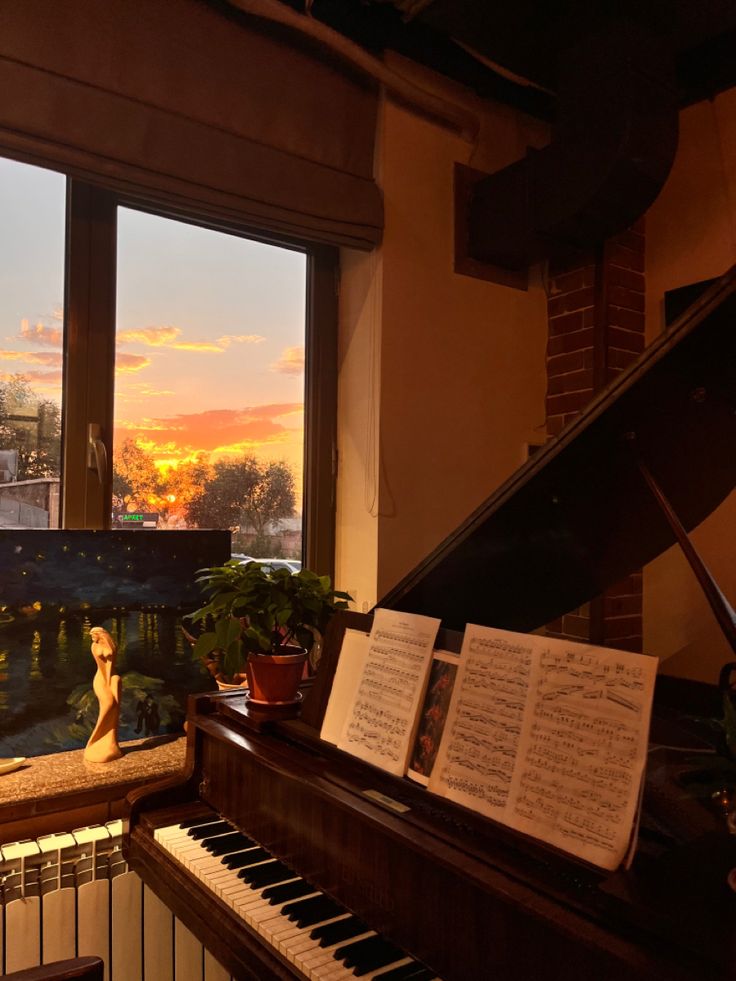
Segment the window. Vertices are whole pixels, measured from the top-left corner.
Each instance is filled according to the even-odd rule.
[[[0,343],[0,527],[58,527],[61,460],[61,423],[65,212],[65,178],[57,173],[0,158],[0,326],[3,334]]]
[[[234,552],[302,561],[322,571],[331,571],[334,535],[335,255],[331,248],[269,238],[194,203],[184,210],[141,189],[139,197],[22,163],[0,159],[0,204],[2,208],[0,306],[3,334],[0,370],[0,527],[3,503],[26,487],[23,516],[17,504],[14,525],[32,526],[34,504],[48,487],[36,526],[78,528],[131,527],[225,527],[233,529]]]
[[[305,254],[130,209],[118,209],[113,480],[113,524],[120,527],[233,528],[233,548],[236,553],[301,559],[304,390]]]

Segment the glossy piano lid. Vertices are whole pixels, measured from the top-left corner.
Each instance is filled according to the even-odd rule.
[[[636,467],[634,444],[688,531],[698,525],[736,487],[736,270],[734,266],[676,321],[616,382],[604,390],[575,422],[520,469],[429,556],[376,605],[441,617],[445,627],[461,629],[469,622],[522,631],[535,629],[589,600],[672,545],[675,537]]]

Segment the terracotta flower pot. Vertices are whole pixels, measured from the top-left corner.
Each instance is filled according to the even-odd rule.
[[[289,653],[276,655],[248,654],[246,672],[250,699],[256,703],[271,704],[292,704],[298,700],[298,690],[308,653],[302,648],[285,648]]]
[[[215,675],[215,680],[219,691],[235,691],[243,689],[247,687],[247,679],[245,674],[237,674],[230,680],[225,680],[224,676],[220,675]]]

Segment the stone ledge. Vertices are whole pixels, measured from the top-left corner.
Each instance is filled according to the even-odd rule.
[[[0,843],[102,821],[119,816],[125,796],[135,787],[184,771],[186,738],[165,736],[132,741],[120,745],[125,753],[121,759],[105,764],[86,763],[83,758],[83,749],[30,758],[20,769],[0,776]]]

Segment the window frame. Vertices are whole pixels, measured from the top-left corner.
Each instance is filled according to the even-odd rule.
[[[111,520],[116,290],[117,208],[125,207],[303,253],[306,258],[303,511],[302,560],[308,568],[334,576],[337,457],[337,359],[339,250],[333,246],[311,242],[255,228],[231,210],[141,186],[132,187],[117,180],[64,168],[35,152],[20,152],[0,144],[0,156],[65,174],[67,183],[65,270],[61,496],[61,528],[109,529]],[[89,424],[97,425],[109,461],[105,478],[101,482],[90,454]]]

